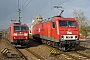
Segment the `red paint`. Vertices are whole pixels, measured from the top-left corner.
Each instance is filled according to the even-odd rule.
[[[73,37],[77,36],[77,41],[79,38],[79,34],[78,21],[73,18],[63,18],[59,17],[55,17],[50,21],[44,22],[33,26],[33,35],[38,34],[41,36],[45,36],[48,37],[49,36],[57,40],[61,40],[61,36],[62,36],[66,35],[64,36],[68,35],[66,36],[71,35],[69,36],[76,35]],[[59,21],[74,21],[76,24],[75,28],[74,26],[70,27],[70,25],[66,26],[60,26],[60,25]],[[52,28],[52,22],[56,23],[55,24],[55,28]]]
[[[25,24],[12,24],[8,29],[8,36],[11,42],[14,42],[14,40],[18,40],[16,41],[21,40],[29,40],[29,29],[27,25]],[[17,28],[15,32],[14,28],[16,28],[13,26],[19,26],[20,28],[18,31]],[[25,32],[23,28],[26,27],[25,28]],[[22,25],[22,29],[21,27]],[[25,27],[23,27],[23,26],[24,26]]]

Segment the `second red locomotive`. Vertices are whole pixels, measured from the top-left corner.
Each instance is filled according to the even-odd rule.
[[[32,31],[33,37],[33,39],[40,40],[43,42],[41,43],[45,43],[52,46],[60,49],[66,51],[72,49],[77,49],[77,45],[78,47],[80,43],[79,40],[79,31],[78,24],[77,20],[76,20],[73,18],[65,18],[58,16],[56,16],[46,21],[41,22],[33,26],[33,31],[32,29],[33,33]]]
[[[19,47],[27,46],[29,42],[29,29],[27,25],[25,24],[18,23],[14,23],[9,27],[8,32],[8,36],[10,41],[14,46],[18,47],[21,46]]]

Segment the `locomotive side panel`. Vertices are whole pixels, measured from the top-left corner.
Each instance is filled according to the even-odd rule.
[[[13,39],[13,26],[12,24],[9,28],[9,35],[8,33],[10,41],[11,42],[15,41]]]
[[[37,28],[40,26],[36,25],[34,26],[33,27],[32,33],[33,35],[33,39],[37,40],[40,39],[40,28]]]
[[[46,22],[44,23],[43,24],[43,28],[42,26],[43,30],[43,39],[50,40],[51,40],[51,22]]]
[[[33,34],[37,34],[37,30],[36,26],[33,26],[32,34],[33,32]]]
[[[11,41],[14,42],[14,26],[15,25],[11,26],[11,35],[10,33],[11,37]]]
[[[38,24],[37,33],[38,35],[39,33],[39,39],[41,35],[42,36],[43,29],[42,28],[42,24]]]
[[[52,24],[51,29],[52,33],[51,31],[52,40],[55,42],[59,42],[60,38],[59,37],[59,31],[58,27],[59,29],[58,25],[58,21],[54,21],[54,20],[50,23]]]

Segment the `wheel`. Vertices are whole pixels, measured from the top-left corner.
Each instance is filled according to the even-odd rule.
[[[53,47],[58,48],[59,48],[58,43],[54,42],[53,43]]]
[[[46,44],[50,46],[51,45],[51,41],[47,41]]]
[[[41,42],[44,43],[44,40],[42,38]]]
[[[42,43],[46,43],[46,40],[44,39],[41,40]]]
[[[52,46],[55,47],[55,42],[54,43],[53,41]]]
[[[51,40],[51,45],[49,46],[53,47],[53,42]]]

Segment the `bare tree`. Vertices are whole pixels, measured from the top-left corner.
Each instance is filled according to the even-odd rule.
[[[80,33],[85,36],[88,36],[87,28],[88,30],[87,26],[88,27],[87,19],[84,15],[84,12],[81,10],[74,10],[73,14],[76,19],[78,20]]]

